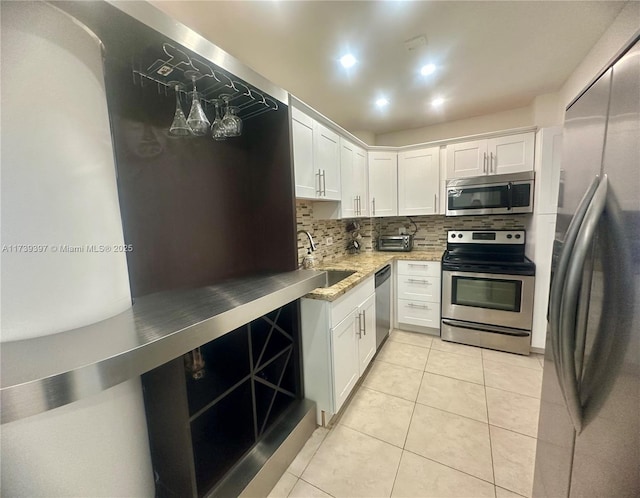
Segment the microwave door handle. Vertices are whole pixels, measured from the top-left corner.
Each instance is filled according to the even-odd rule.
[[[507,210],[511,210],[513,206],[513,183],[509,182],[507,186],[508,201],[508,205]]]
[[[583,413],[578,384],[581,372],[576,372],[576,342],[583,342],[582,338],[576,338],[576,332],[586,333],[586,327],[576,330],[576,314],[579,304],[582,277],[587,256],[592,245],[599,221],[604,211],[607,194],[608,181],[606,174],[602,179],[587,210],[577,236],[567,270],[567,275],[564,285],[564,290],[561,304],[559,349],[563,366],[563,370],[559,372],[560,381],[563,387],[568,410],[577,434],[581,433],[583,426]]]

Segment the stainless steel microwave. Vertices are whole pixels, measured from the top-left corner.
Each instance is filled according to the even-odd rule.
[[[534,171],[520,173],[497,175],[488,175],[477,177],[448,180],[446,184],[446,216],[501,214],[517,214],[533,212],[534,186]]]

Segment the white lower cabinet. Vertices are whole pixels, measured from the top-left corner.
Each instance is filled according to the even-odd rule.
[[[397,306],[397,320],[400,327],[411,330],[427,332],[433,334],[438,334],[440,327],[441,291],[441,275],[439,262],[411,261],[397,261]]]
[[[355,326],[356,322],[350,314],[347,318],[331,329],[331,357],[333,369],[333,387],[335,402],[335,411],[331,410],[333,413],[337,412],[349,395],[356,383],[359,377],[358,350],[358,339],[355,332]],[[305,374],[305,383],[310,382],[315,382],[315,379],[308,379]],[[310,397],[305,388],[306,398]]]
[[[361,377],[375,354],[376,350],[376,334],[375,311],[375,294],[371,294],[358,308],[357,326],[359,330],[357,331],[358,341],[359,375]]]
[[[373,275],[334,302],[311,299],[301,299],[301,306],[303,368],[305,397],[317,403],[317,423],[325,426],[340,409],[369,364],[375,353],[376,345],[375,314],[375,292]]]

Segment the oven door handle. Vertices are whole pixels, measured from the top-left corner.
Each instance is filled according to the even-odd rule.
[[[530,336],[530,332],[528,331],[514,329],[503,327],[481,324],[475,324],[458,320],[446,319],[442,319],[443,324],[455,327],[485,332],[496,333],[519,337],[526,337]]]

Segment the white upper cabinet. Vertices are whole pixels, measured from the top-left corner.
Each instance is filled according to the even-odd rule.
[[[534,132],[523,133],[482,140],[451,144],[447,146],[447,179],[487,175],[532,171],[534,167]]]
[[[434,147],[398,153],[398,215],[426,215],[437,214],[439,210],[438,194],[439,190],[440,151],[439,147]]]
[[[330,200],[341,200],[340,185],[340,155],[339,136],[334,132],[316,121],[296,108],[291,107],[293,152],[296,197],[300,198]]]
[[[293,107],[291,108],[292,118],[292,130],[293,152],[295,179],[295,191],[296,197],[303,198],[316,198],[319,191],[319,186],[317,172],[314,168],[313,153],[313,126],[314,120],[297,109]]]
[[[451,144],[447,146],[447,179],[466,177],[479,176],[487,173],[487,140],[478,140],[476,141]]]
[[[313,135],[314,139],[313,143],[314,165],[320,176],[320,195],[317,197],[328,200],[341,200],[340,183],[340,150],[339,135],[316,121],[314,123]]]
[[[534,169],[534,132],[526,133],[489,139],[487,142],[488,164],[488,174],[494,174],[516,173],[518,172],[531,171]]]
[[[340,143],[341,190],[342,194],[342,218],[349,218],[369,216],[367,188],[367,156],[365,151],[346,140],[341,138]]]
[[[391,216],[397,215],[397,152],[370,151],[368,156],[369,162],[369,203],[371,208],[370,215],[374,217]]]

